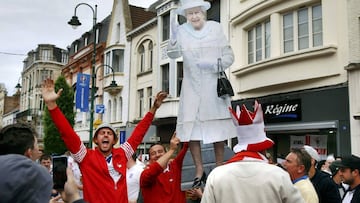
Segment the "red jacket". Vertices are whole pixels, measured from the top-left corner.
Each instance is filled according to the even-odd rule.
[[[126,180],[126,165],[128,158],[132,156],[137,147],[141,142],[144,136],[152,122],[154,115],[149,112],[146,115],[138,124],[129,138],[121,147],[112,150],[112,159],[115,170],[120,173],[121,177],[116,184],[110,175],[105,158],[98,149],[87,149],[73,129],[58,107],[50,111],[51,117],[59,131],[66,146],[73,155],[74,159],[78,162],[82,175],[84,199],[88,202],[95,203],[128,203]]]
[[[152,163],[144,169],[141,175],[140,180],[140,185],[142,193],[143,198],[145,203],[186,203],[185,192],[181,190],[181,176],[183,161],[185,155],[188,148],[188,143],[184,143],[184,145],[182,149],[177,156],[168,166],[168,170],[164,170],[157,162]]]

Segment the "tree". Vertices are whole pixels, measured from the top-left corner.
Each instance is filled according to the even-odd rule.
[[[46,107],[45,111],[44,122],[44,152],[48,154],[62,154],[67,151],[67,149],[64,143],[60,137],[60,133],[54,124],[50,116],[49,112]],[[74,119],[75,115],[73,99],[74,99],[74,91],[67,83],[64,76],[60,76],[55,82],[55,89],[56,93],[60,88],[64,89],[61,95],[57,100],[57,104],[69,122],[71,126],[74,126]]]

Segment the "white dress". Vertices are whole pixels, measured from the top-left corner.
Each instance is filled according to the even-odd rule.
[[[167,55],[171,58],[177,58],[183,55],[183,77],[176,128],[177,135],[182,142],[193,140],[202,140],[204,144],[222,141],[236,136],[236,129],[232,122],[228,108],[232,105],[230,97],[224,99],[217,96],[217,86],[218,68],[217,64],[218,58],[221,58],[222,66],[225,70],[234,62],[234,57],[233,52],[223,32],[221,25],[214,21],[207,21],[201,31],[194,30],[190,23],[185,23],[178,27],[177,40],[175,44],[169,43]]]

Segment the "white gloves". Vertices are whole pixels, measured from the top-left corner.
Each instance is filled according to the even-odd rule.
[[[214,61],[210,59],[209,61],[209,59],[205,60],[203,59],[201,59],[196,63],[199,68],[204,69],[215,70],[215,65],[217,65],[213,62]]]

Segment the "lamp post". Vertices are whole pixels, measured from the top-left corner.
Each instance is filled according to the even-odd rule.
[[[117,88],[118,86],[115,80],[115,74],[114,70],[111,66],[106,64],[101,64],[103,65],[98,66],[95,72],[96,74],[98,70],[98,69],[102,67],[107,67],[111,69],[112,71],[112,77],[113,79],[110,85],[109,84],[109,88]]]
[[[113,68],[109,65],[105,64],[102,64],[96,68],[95,74],[97,74],[98,70],[103,67],[107,67],[111,69],[112,71],[112,80],[110,85],[106,87],[103,87],[104,92],[105,91],[108,90],[110,92],[117,92],[115,91],[119,88],[115,80],[115,73]],[[96,88],[97,90],[97,87]]]
[[[18,80],[18,82],[15,87],[17,90],[16,95],[19,95],[20,96],[22,86],[21,85],[20,83],[21,75]]]
[[[76,27],[81,25],[81,24],[76,15],[76,10],[79,6],[84,5],[88,6],[92,11],[93,13],[93,34],[94,38],[93,45],[93,55],[92,64],[91,75],[92,81],[91,92],[91,96],[90,100],[91,104],[90,111],[90,120],[89,139],[89,148],[92,148],[92,137],[93,131],[94,111],[94,107],[95,91],[96,72],[95,74],[96,52],[96,31],[97,11],[97,5],[95,5],[95,10],[93,7],[86,3],[78,3],[74,10],[74,15],[70,21],[67,23],[69,24],[76,28]]]

